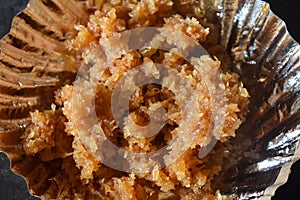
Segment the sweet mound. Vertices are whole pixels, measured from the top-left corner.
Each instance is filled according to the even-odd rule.
[[[104,67],[102,60],[97,57],[99,52],[98,45],[104,40],[126,30],[142,27],[164,27],[172,31],[187,35],[202,44],[213,52],[218,46],[212,34],[216,34],[208,28],[214,26],[206,23],[194,1],[173,1],[169,0],[157,1],[150,0],[136,1],[98,1],[94,5],[97,9],[90,15],[88,24],[79,24],[74,27],[78,32],[77,37],[66,42],[70,51],[76,55],[77,62],[91,67],[87,70],[99,80],[95,83],[79,79],[80,84],[66,85],[56,92],[56,101],[52,103],[52,108],[43,112],[37,111],[31,114],[31,123],[23,137],[23,148],[28,156],[38,156],[42,162],[59,162],[61,167],[53,177],[50,189],[39,194],[46,199],[187,199],[213,199],[220,198],[219,192],[212,191],[210,186],[215,175],[221,171],[223,161],[229,154],[229,148],[222,144],[233,136],[246,115],[249,95],[241,82],[238,75],[227,70],[228,58],[222,56],[213,59],[208,56],[199,59],[198,67],[214,67],[222,71],[221,76],[225,86],[224,90],[227,100],[225,120],[223,130],[216,136],[219,141],[210,154],[201,159],[198,157],[199,149],[208,144],[209,130],[211,123],[212,110],[210,101],[211,97],[204,81],[196,72],[194,66],[176,54],[155,49],[139,50],[131,51],[114,60],[112,64]],[[186,96],[177,96],[166,87],[154,84],[145,85],[134,92],[130,99],[129,116],[136,124],[145,125],[149,122],[148,109],[160,106],[166,110],[166,123],[157,135],[148,138],[134,137],[131,125],[124,120],[124,125],[122,129],[116,125],[111,109],[111,96],[118,82],[124,74],[142,64],[152,66],[152,71],[143,71],[144,74],[156,72],[153,63],[160,63],[180,73],[190,84],[195,91],[199,101],[199,118],[195,119],[199,128],[192,138],[188,133],[185,139],[190,142],[190,148],[177,160],[164,168],[159,167],[158,161],[154,161],[152,170],[148,173],[126,173],[107,167],[101,162],[105,159],[114,159],[118,152],[109,152],[105,148],[107,138],[119,147],[131,152],[149,152],[157,150],[168,144],[176,135],[184,134],[177,129],[181,124],[182,115],[178,99],[184,100]],[[91,115],[89,102],[95,96],[95,108],[97,115],[97,119],[106,138],[93,134],[94,123],[81,125],[79,119],[88,119]],[[123,164],[131,169],[139,170],[144,168],[145,163],[138,162],[135,157],[125,157]],[[118,48],[117,42],[115,46],[103,46],[106,50]],[[80,102],[73,102],[74,95],[81,98]],[[171,149],[170,154],[178,155],[176,148]],[[104,156],[94,152],[105,152]],[[78,130],[78,126],[87,128]],[[190,125],[185,123],[188,131]],[[91,87],[97,88],[94,92]],[[92,143],[96,145],[86,146]]]

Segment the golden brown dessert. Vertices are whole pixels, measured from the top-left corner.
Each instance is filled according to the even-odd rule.
[[[202,199],[222,199],[221,195],[210,188],[214,177],[222,168],[222,161],[228,156],[226,147],[222,143],[234,136],[247,111],[248,99],[248,93],[239,80],[239,76],[232,72],[226,71],[227,58],[219,57],[219,48],[214,37],[213,26],[205,22],[201,15],[200,6],[188,1],[173,1],[169,0],[157,1],[150,0],[138,1],[131,1],[95,1],[96,11],[91,14],[87,24],[79,24],[74,27],[78,32],[77,36],[67,42],[70,51],[76,55],[76,62],[81,63],[81,67],[88,66],[87,70],[99,81],[93,83],[88,80],[79,79],[80,84],[66,85],[56,92],[56,100],[52,105],[51,109],[44,111],[36,111],[31,114],[31,125],[27,127],[26,133],[23,137],[23,147],[27,155],[40,157],[41,162],[61,161],[61,168],[54,177],[50,189],[41,196],[46,199]],[[130,152],[145,153],[155,151],[169,144],[172,139],[184,133],[178,130],[183,125],[179,99],[185,100],[186,96],[177,96],[169,88],[154,84],[148,84],[139,88],[130,98],[129,115],[133,122],[142,126],[149,123],[147,112],[150,107],[161,106],[166,110],[166,122],[157,135],[150,137],[135,137],[129,124],[124,118],[124,128],[118,127],[113,115],[111,105],[111,98],[116,85],[125,73],[143,64],[153,67],[153,63],[160,63],[180,73],[197,93],[199,118],[194,119],[198,128],[192,138],[188,133],[185,137],[190,147],[179,158],[165,167],[159,167],[159,161],[153,161],[151,171],[146,173],[136,173],[148,164],[137,161],[136,157],[124,156],[124,168],[134,169],[132,173],[116,170],[105,165],[105,159],[113,160],[117,156],[118,152],[109,151],[105,145],[108,139],[117,146]],[[207,56],[195,61],[200,69],[207,66],[221,68],[225,94],[227,99],[226,111],[223,128],[216,136],[219,141],[210,154],[201,159],[198,154],[201,147],[208,145],[212,114],[211,96],[205,82],[191,63],[174,53],[156,49],[146,49],[130,51],[117,58],[109,65],[103,65],[103,61],[99,57],[99,44],[107,50],[118,48],[118,44],[107,46],[101,42],[111,38],[118,33],[140,27],[163,27],[190,37],[206,47],[208,51],[217,54],[214,59]],[[81,124],[80,120],[91,118],[90,101],[95,96],[95,109],[100,127],[106,138],[94,133],[93,122]],[[181,146],[171,149],[170,155],[177,155]],[[141,72],[151,74],[156,73],[154,69]],[[82,101],[74,101],[74,95],[78,97]],[[185,130],[189,130],[189,124],[185,123]]]

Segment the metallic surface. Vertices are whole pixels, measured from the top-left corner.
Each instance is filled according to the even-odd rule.
[[[299,158],[300,116],[300,45],[291,38],[286,29],[284,22],[275,16],[270,10],[269,5],[259,0],[203,0],[208,20],[216,21],[220,28],[219,42],[223,45],[234,62],[232,69],[240,74],[251,95],[250,113],[245,122],[238,131],[238,136],[229,142],[232,147],[231,156],[224,165],[223,172],[216,179],[214,187],[239,199],[261,198],[268,199],[273,195],[277,187],[286,182],[291,164]],[[0,82],[1,95],[0,100],[2,107],[4,100],[3,95],[13,95],[11,91],[29,90],[37,84],[26,78],[16,83],[11,82],[8,87]],[[8,117],[0,115],[0,133],[4,135],[8,125],[11,134],[16,134],[12,127],[26,125],[26,116],[21,120],[19,115],[15,114],[9,124],[4,124]],[[0,68],[17,65],[15,60],[8,59],[10,54],[5,47],[10,47],[10,44],[17,45],[7,39],[2,44],[2,57],[0,56]],[[13,169],[18,169],[18,163],[22,158],[19,153],[17,144],[11,144],[0,148],[8,153],[13,162]],[[25,26],[22,21],[23,15],[14,21],[11,35],[18,37],[25,37],[20,30],[24,30]],[[27,112],[43,105],[37,100],[22,97],[25,103],[32,102],[23,112]],[[57,19],[58,26],[49,28],[60,32],[55,36],[60,39],[68,36],[63,34],[67,28]],[[45,87],[55,85],[57,80],[49,81],[47,77],[38,80],[38,86]],[[31,57],[26,57],[18,64],[24,69],[32,62]],[[42,48],[48,41],[41,37],[37,48]],[[68,10],[77,18],[83,14],[72,9]],[[27,9],[27,14],[32,15],[35,1],[31,1],[31,11]],[[13,114],[18,109],[17,105],[9,108]],[[28,197],[28,193],[24,192],[23,198],[15,197],[14,199],[24,199]],[[54,73],[60,73],[58,64],[57,64]],[[17,188],[25,189],[23,181]],[[4,30],[8,24],[3,24],[0,30]],[[7,159],[4,155],[0,153],[1,159]],[[4,197],[0,195],[0,199],[13,199]],[[0,136],[1,141],[5,141],[4,136]],[[20,102],[12,99],[11,103]],[[40,23],[45,23],[41,17]],[[2,168],[7,171],[7,165]],[[42,12],[36,11],[37,16]],[[18,3],[25,1],[18,1],[17,5],[22,5]],[[56,55],[50,55],[51,59]]]

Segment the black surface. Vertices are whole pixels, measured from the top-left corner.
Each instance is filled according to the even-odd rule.
[[[0,152],[0,200],[28,200],[39,199],[29,195],[27,191],[27,186],[25,182],[21,177],[14,174],[10,171],[9,161],[6,155]],[[296,0],[265,0],[271,4],[271,8],[275,14],[276,14],[286,22],[289,31],[292,36],[300,43],[300,1]],[[293,165],[291,174],[287,183],[283,186],[278,189],[275,195],[271,200],[299,200],[300,174],[300,161]],[[27,0],[0,0],[0,37],[6,34],[9,30],[11,22],[12,17],[25,7]]]
[[[17,175],[13,173],[10,169],[10,163],[8,158],[4,153],[0,152],[0,200],[38,200],[39,198],[34,197],[29,194],[27,185],[23,177]]]

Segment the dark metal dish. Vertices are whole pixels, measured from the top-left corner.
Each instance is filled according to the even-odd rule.
[[[300,45],[294,41],[286,31],[285,24],[270,11],[268,5],[259,0],[219,1],[206,1],[207,15],[210,20],[217,19],[217,23],[221,26],[220,43],[225,47],[234,61],[233,69],[240,74],[251,95],[250,115],[247,120],[239,130],[239,136],[230,141],[235,145],[232,157],[225,166],[222,174],[217,177],[215,188],[220,189],[223,193],[232,194],[239,199],[258,198],[262,197],[269,198],[273,195],[277,187],[286,182],[291,164],[299,158],[300,118],[300,102],[299,98],[300,90]],[[16,152],[9,150],[5,147],[1,147],[14,161]],[[0,58],[0,62],[6,66],[14,66],[7,60]],[[12,31],[19,31],[15,19]],[[5,129],[3,122],[0,118],[0,129]],[[11,93],[1,89],[2,94]],[[13,170],[17,163],[13,161]],[[13,46],[18,44],[11,42]],[[6,54],[5,49],[1,51]]]

